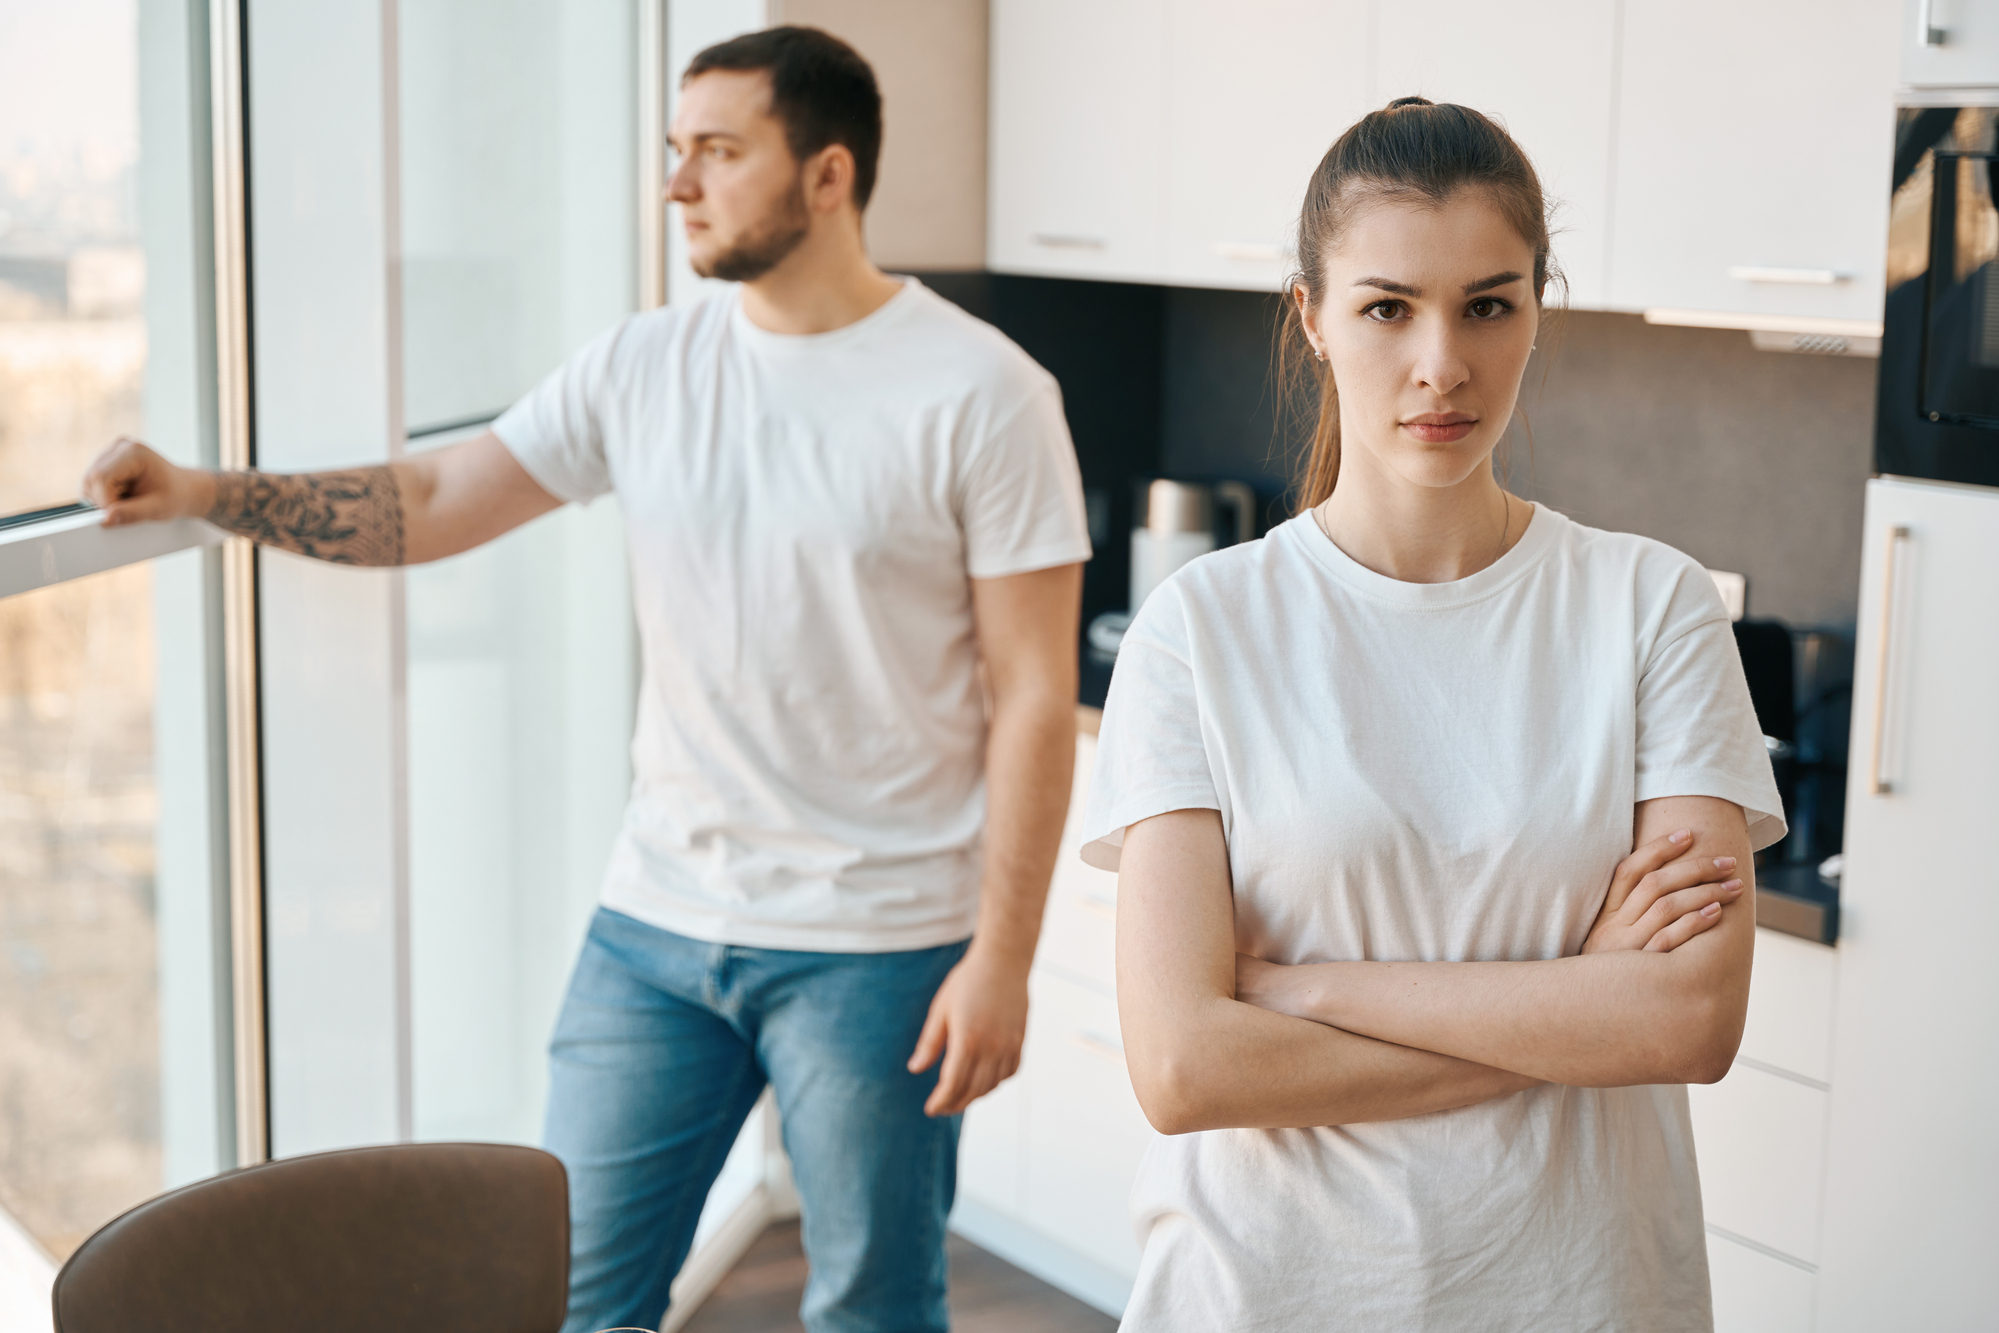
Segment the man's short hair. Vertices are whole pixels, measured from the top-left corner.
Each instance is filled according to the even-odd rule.
[[[799,162],[835,143],[848,147],[855,162],[853,197],[857,209],[865,209],[876,181],[882,134],[881,97],[872,68],[852,47],[823,30],[789,24],[748,33],[706,48],[693,58],[682,77],[681,86],[710,71],[766,71],[772,88],[771,112],[784,126],[789,150]]]

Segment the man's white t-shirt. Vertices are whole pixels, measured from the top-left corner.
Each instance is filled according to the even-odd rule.
[[[552,495],[578,503],[615,491],[625,516],[644,663],[633,750],[634,788],[602,893],[605,906],[693,939],[779,949],[866,953],[931,947],[967,938],[975,923],[984,817],[985,714],[969,582],[1087,560],[1090,550],[1077,466],[1055,380],[997,331],[908,279],[902,291],[864,319],[827,334],[786,337],[754,326],[733,290],[695,306],[637,314],[592,343],[505,413],[493,428],[523,466]]]
[[[1198,559],[1153,593],[1122,642],[1103,722],[1083,855],[1112,869],[1127,826],[1171,809],[1216,808],[1226,829],[1239,950],[1284,964],[1345,960],[1536,960],[1579,954],[1616,865],[1632,848],[1634,803],[1672,795],[1715,796],[1743,806],[1757,848],[1783,835],[1782,811],[1724,607],[1698,564],[1653,540],[1592,530],[1537,506],[1523,538],[1488,569],[1442,585],[1399,582],[1356,564],[1303,515],[1256,542]],[[1599,1089],[1546,1086],[1460,1110],[1389,1122],[1283,1130],[1217,1130],[1155,1140],[1132,1197],[1144,1255],[1124,1327],[1133,1330],[1623,1330],[1706,1332],[1712,1325],[1701,1206],[1685,1089],[1678,1085]]]

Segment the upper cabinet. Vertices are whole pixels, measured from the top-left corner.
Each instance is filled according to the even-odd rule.
[[[1333,140],[1366,111],[1409,94],[1472,106],[1505,123],[1536,165],[1553,209],[1555,260],[1568,276],[1568,302],[1578,309],[1679,310],[1691,322],[1828,330],[1820,321],[1869,324],[1880,319],[1897,52],[1943,79],[1998,76],[1949,64],[1999,9],[1987,0],[1910,0],[1912,16],[1927,2],[1944,44],[1924,47],[1896,0],[1191,0],[991,0],[992,117],[988,265],[999,271],[1274,291],[1291,268],[1297,210],[1312,171]]]
[[[1504,124],[1533,161],[1553,211],[1555,261],[1567,276],[1571,304],[1588,309],[1605,303],[1616,37],[1614,4],[1604,0],[1401,0],[1379,7],[1374,105],[1412,94],[1476,108]]]
[[[1164,275],[1166,144],[1165,7],[1156,0],[996,0],[991,9],[991,73],[990,182],[987,247],[990,267],[999,271],[1062,276],[1160,281]]]
[[[1901,82],[1916,87],[1992,85],[1999,82],[1999,9],[1986,0],[1910,0],[1901,25]]]
[[[1626,309],[1666,307],[1754,316],[1878,321],[1881,314],[1899,15],[1896,4],[1873,0],[1625,0],[1608,305]]]
[[[1307,183],[1322,157],[1340,133],[1366,110],[1369,103],[1368,0],[1239,0],[1224,6],[1209,0],[1168,0],[1166,68],[1168,142],[1164,272],[1172,283],[1276,291],[1291,269],[1297,219]]]

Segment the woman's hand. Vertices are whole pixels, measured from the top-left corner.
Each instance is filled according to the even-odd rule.
[[[1738,900],[1744,891],[1743,880],[1732,876],[1737,864],[1735,857],[1697,858],[1685,856],[1692,844],[1692,833],[1682,830],[1639,847],[1617,866],[1603,905],[1582,949],[1583,954],[1628,950],[1668,952],[1718,923],[1723,907]]]
[[[1247,954],[1237,953],[1235,999],[1271,1012],[1319,1021],[1311,1011],[1311,969],[1273,963]]]

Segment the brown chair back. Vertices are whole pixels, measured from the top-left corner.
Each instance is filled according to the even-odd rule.
[[[554,1333],[563,1321],[568,1296],[569,1226],[566,1174],[557,1159],[536,1149],[498,1144],[408,1144],[316,1154],[235,1170],[162,1195],[118,1217],[86,1240],[60,1269],[53,1288],[55,1333],[514,1333]]]

